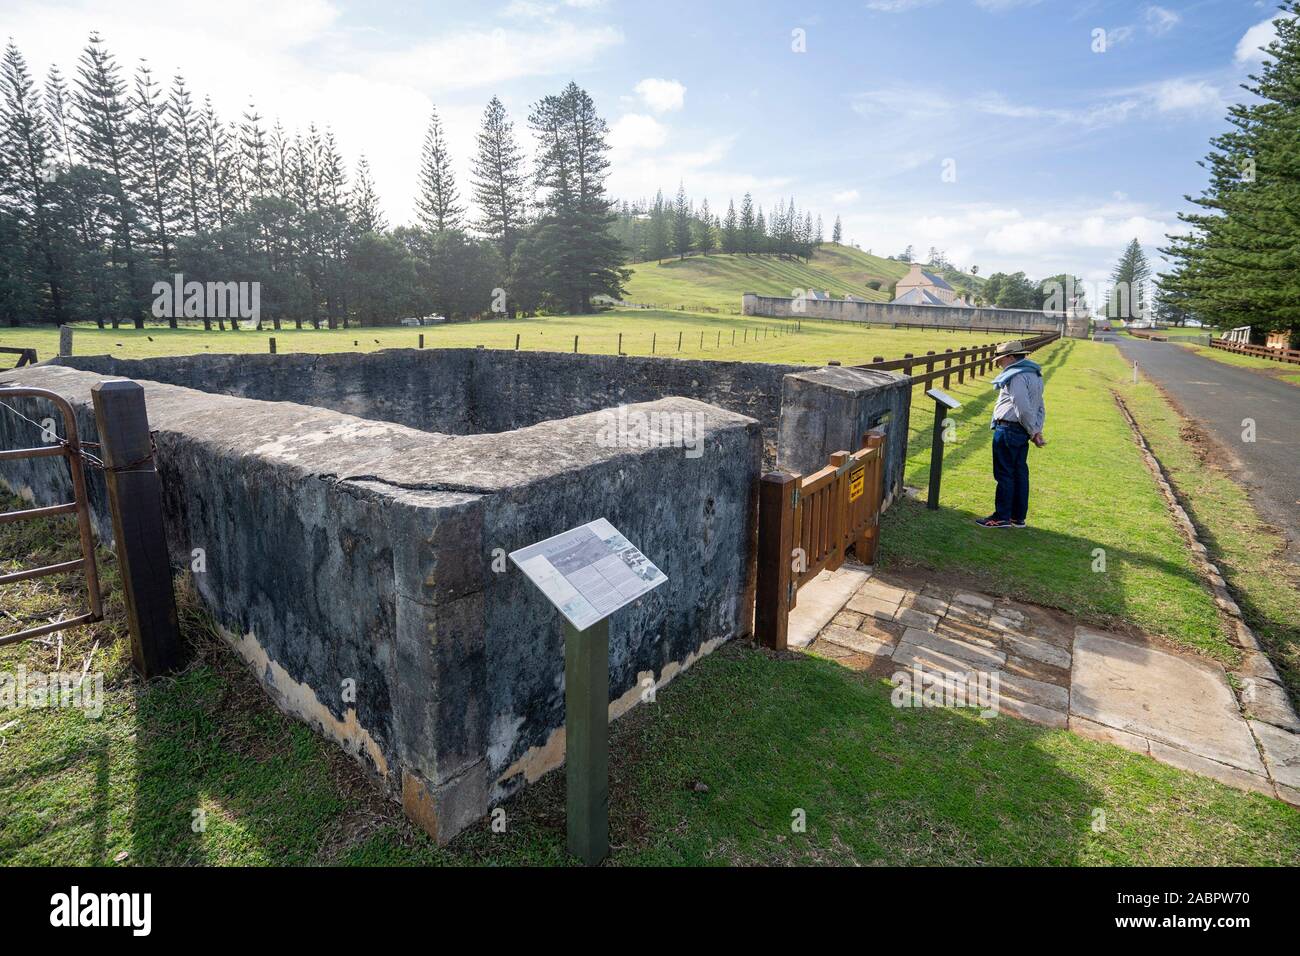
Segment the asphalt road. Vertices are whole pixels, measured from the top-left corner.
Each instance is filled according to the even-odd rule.
[[[1214,438],[1230,456],[1229,470],[1247,489],[1258,510],[1271,523],[1282,529],[1289,539],[1288,558],[1300,564],[1300,387],[1250,370],[1207,359],[1183,347],[1167,342],[1152,342],[1118,336],[1117,345],[1123,355],[1166,391],[1188,417]],[[1243,419],[1255,421],[1255,442],[1243,441]]]

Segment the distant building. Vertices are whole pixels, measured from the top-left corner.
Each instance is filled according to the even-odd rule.
[[[958,307],[971,307],[970,303],[940,276],[922,269],[920,264],[912,263],[908,274],[898,281],[896,288],[896,294],[891,304]]]

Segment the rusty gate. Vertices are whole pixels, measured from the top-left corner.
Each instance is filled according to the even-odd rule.
[[[0,636],[0,646],[14,643],[102,619],[102,605],[87,498],[82,448],[72,407],[63,397],[46,389],[19,387],[0,387],[0,399],[20,397],[44,399],[52,403],[63,416],[66,437],[54,436],[54,442],[36,448],[0,449],[0,460],[31,458],[62,457],[67,460],[73,489],[73,500],[62,504],[0,513],[0,524],[64,514],[76,514],[81,550],[81,558],[42,567],[31,568],[0,575],[0,586],[46,575],[82,571],[85,577],[88,611],[79,615]],[[13,412],[44,431],[44,427],[6,405]]]

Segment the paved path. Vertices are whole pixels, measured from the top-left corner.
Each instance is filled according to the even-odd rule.
[[[1132,339],[1125,336],[1117,338],[1117,346],[1129,362],[1138,361],[1140,370],[1164,388],[1190,418],[1212,436],[1236,459],[1228,464],[1236,477],[1246,486],[1259,511],[1289,537],[1288,558],[1300,564],[1300,387],[1241,367],[1216,362],[1175,344]],[[1244,418],[1255,420],[1256,442],[1249,443],[1242,440]]]
[[[955,701],[951,691],[961,686],[958,706],[974,706],[991,720],[1010,715],[1114,744],[1240,789],[1263,793],[1300,805],[1300,723],[1288,704],[1268,720],[1246,718],[1222,666],[1193,655],[1175,653],[1150,641],[1083,627],[1059,612],[943,585],[916,574],[875,573],[869,568],[849,566],[822,576],[800,591],[799,608],[805,608],[799,641],[791,627],[791,646],[807,641],[809,650],[847,666],[889,678],[899,688],[906,679],[914,696],[923,705]],[[928,681],[937,675],[948,682],[937,687]]]

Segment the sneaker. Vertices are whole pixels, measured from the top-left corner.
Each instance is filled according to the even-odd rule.
[[[1026,527],[1026,522],[1023,520],[1017,521],[1013,520],[1011,523],[1013,527],[1022,529]]]
[[[998,529],[1015,527],[1011,521],[990,516],[982,519],[977,519],[975,523],[985,528],[994,528]]]

